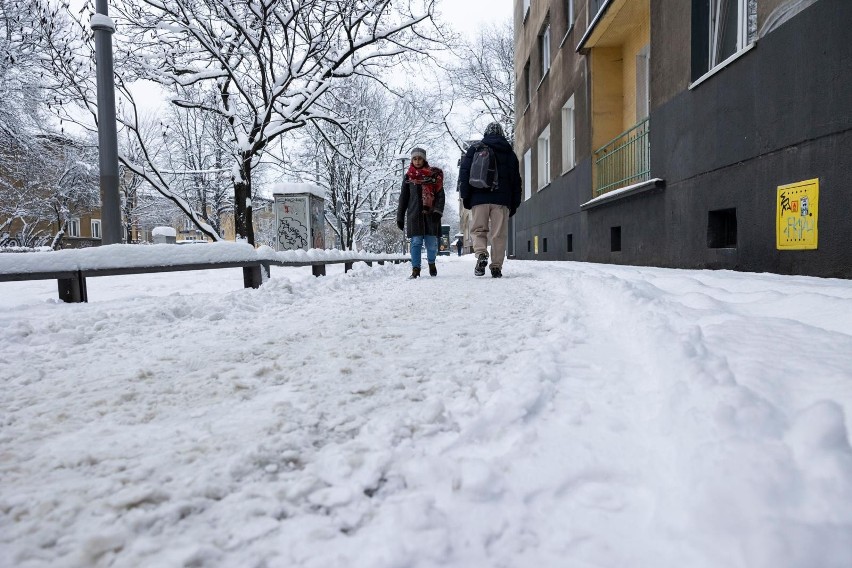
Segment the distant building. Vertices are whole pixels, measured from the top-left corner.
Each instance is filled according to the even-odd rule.
[[[852,44],[846,36],[852,17],[852,1],[843,0],[518,0],[514,1],[517,117],[515,143],[522,170],[525,200],[512,220],[510,254],[523,259],[562,260],[688,268],[716,268],[852,278],[852,101]]]

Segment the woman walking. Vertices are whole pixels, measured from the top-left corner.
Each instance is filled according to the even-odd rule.
[[[445,203],[445,195],[443,189],[443,173],[441,169],[430,167],[426,159],[426,151],[422,148],[416,147],[411,152],[411,161],[402,183],[397,212],[397,225],[400,230],[405,230],[407,237],[411,239],[410,247],[412,270],[410,279],[419,278],[421,270],[421,253],[425,244],[430,276],[437,276],[436,262],[439,238],[441,234],[441,219]]]

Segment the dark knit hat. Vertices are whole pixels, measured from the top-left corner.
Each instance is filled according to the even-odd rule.
[[[426,154],[426,150],[422,148],[418,147],[416,147],[411,150],[411,157],[413,158],[417,156],[421,157],[425,160],[427,156]]]
[[[500,136],[505,137],[504,131],[500,123],[496,122],[491,122],[486,128],[483,135],[488,135],[495,134]]]

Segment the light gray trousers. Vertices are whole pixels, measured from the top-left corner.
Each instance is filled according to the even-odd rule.
[[[489,238],[491,242],[491,266],[501,268],[505,258],[507,245],[509,210],[508,206],[492,204],[474,205],[471,210],[471,232],[473,243],[473,254],[487,253],[487,246]]]

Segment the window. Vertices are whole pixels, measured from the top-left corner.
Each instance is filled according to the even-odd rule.
[[[527,16],[529,12],[531,0],[524,0],[523,5],[523,20],[526,21]]]
[[[529,59],[524,68],[523,76],[524,86],[524,91],[526,98],[526,105],[528,108],[532,101],[532,92],[530,74],[530,64]]]
[[[622,250],[621,239],[621,226],[615,226],[611,228],[611,252],[618,252]]]
[[[549,70],[551,61],[550,38],[550,27],[549,22],[546,22],[542,32],[539,37],[539,51],[541,55],[541,79],[543,80]]]
[[[79,219],[69,219],[67,225],[68,236],[73,237],[80,237],[80,223]]]
[[[532,180],[531,177],[531,149],[525,153],[523,158],[524,164],[524,200],[530,199],[531,195]]]
[[[547,126],[538,139],[537,155],[538,161],[538,189],[541,189],[550,183],[550,173],[551,169],[550,156],[550,126]]]
[[[101,221],[93,219],[91,222],[91,237],[99,239],[101,238]]]
[[[573,94],[562,108],[562,166],[563,172],[567,172],[576,165],[575,158],[575,116],[574,97]]]
[[[736,208],[710,211],[708,212],[708,220],[707,243],[708,248],[736,248],[737,242],[737,227]]]
[[[567,237],[567,252],[569,253],[573,253],[573,234],[568,234]]]
[[[589,17],[592,21],[596,17],[598,13],[601,9],[606,4],[608,0],[589,0]]]
[[[566,24],[566,36],[572,30],[574,23],[575,19],[574,8],[574,0],[564,0],[564,5]]]
[[[756,35],[756,0],[692,0],[692,77],[694,81],[720,65],[753,42]]]
[[[528,252],[531,252],[532,250],[532,248],[531,241],[528,241]]]
[[[548,240],[545,236],[542,241],[542,252],[545,253],[548,251]]]

